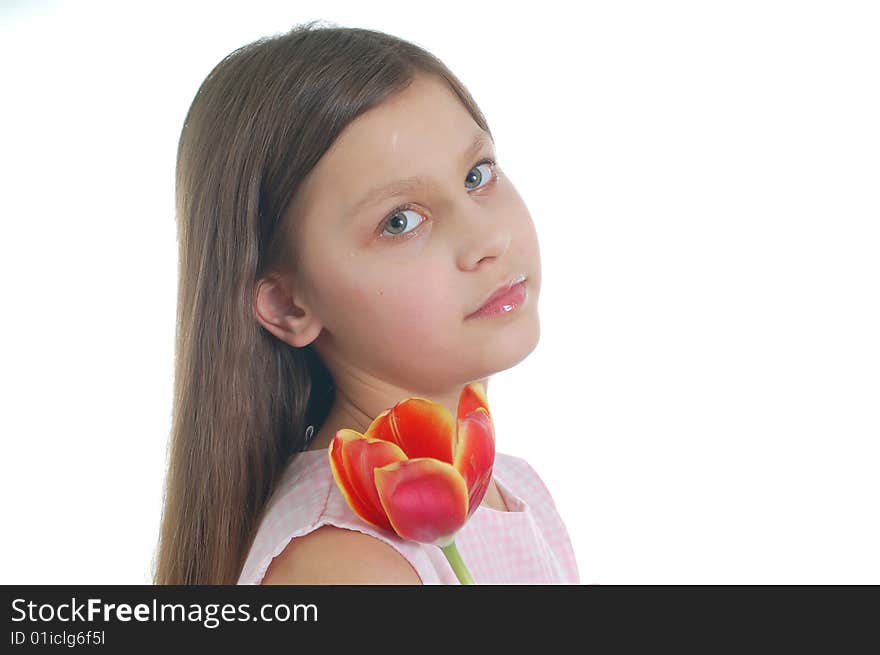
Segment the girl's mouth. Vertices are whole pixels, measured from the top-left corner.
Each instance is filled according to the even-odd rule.
[[[511,281],[510,285],[494,294],[476,311],[466,317],[468,319],[472,318],[487,317],[508,314],[514,311],[525,302],[526,296],[525,275],[519,275]]]

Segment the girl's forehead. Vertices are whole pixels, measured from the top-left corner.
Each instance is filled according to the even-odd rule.
[[[429,78],[416,78],[409,87],[358,117],[347,126],[328,150],[326,158],[332,161],[362,158],[373,168],[380,162],[380,158],[390,158],[393,162],[397,157],[410,155],[431,156],[423,147],[429,146],[435,149],[444,146],[452,150],[460,140],[479,128],[465,107],[445,83]]]
[[[343,130],[309,175],[312,191],[330,199],[337,206],[343,205],[353,211],[385,194],[414,187],[434,175],[443,175],[454,164],[456,172],[462,163],[458,160],[464,155],[469,156],[492,143],[490,135],[480,128],[468,111],[445,84],[428,80],[417,80],[408,88],[357,118]],[[332,188],[333,194],[326,194]]]

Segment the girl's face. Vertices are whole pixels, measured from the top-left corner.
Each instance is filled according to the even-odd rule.
[[[485,161],[496,158],[490,137],[481,129],[445,83],[425,76],[416,78],[409,88],[358,118],[345,129],[303,183],[292,210],[296,212],[300,279],[294,282],[294,301],[302,310],[295,323],[293,345],[303,346],[313,342],[338,384],[346,377],[382,380],[419,395],[441,394],[515,365],[535,348],[539,339],[538,299],[541,277],[538,242],[530,214],[509,178]],[[525,275],[525,302],[513,311],[490,317],[468,317],[499,287],[520,274]],[[393,195],[370,192],[410,176],[421,179]]]

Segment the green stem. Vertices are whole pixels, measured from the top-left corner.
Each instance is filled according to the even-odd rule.
[[[454,540],[449,545],[440,548],[446,557],[459,580],[462,585],[474,585],[476,584],[465,565],[457,549]]]

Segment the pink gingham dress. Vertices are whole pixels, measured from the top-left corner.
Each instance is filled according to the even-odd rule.
[[[504,512],[480,505],[454,539],[459,552],[476,584],[579,584],[578,570],[567,530],[543,481],[525,460],[515,456],[496,453],[493,475],[500,494],[510,511]],[[260,584],[273,558],[281,553],[291,540],[327,524],[368,534],[392,546],[412,565],[424,584],[460,584],[441,549],[435,546],[409,541],[366,523],[351,510],[333,479],[326,448],[299,452],[289,464],[272,496],[238,580],[238,584]]]

